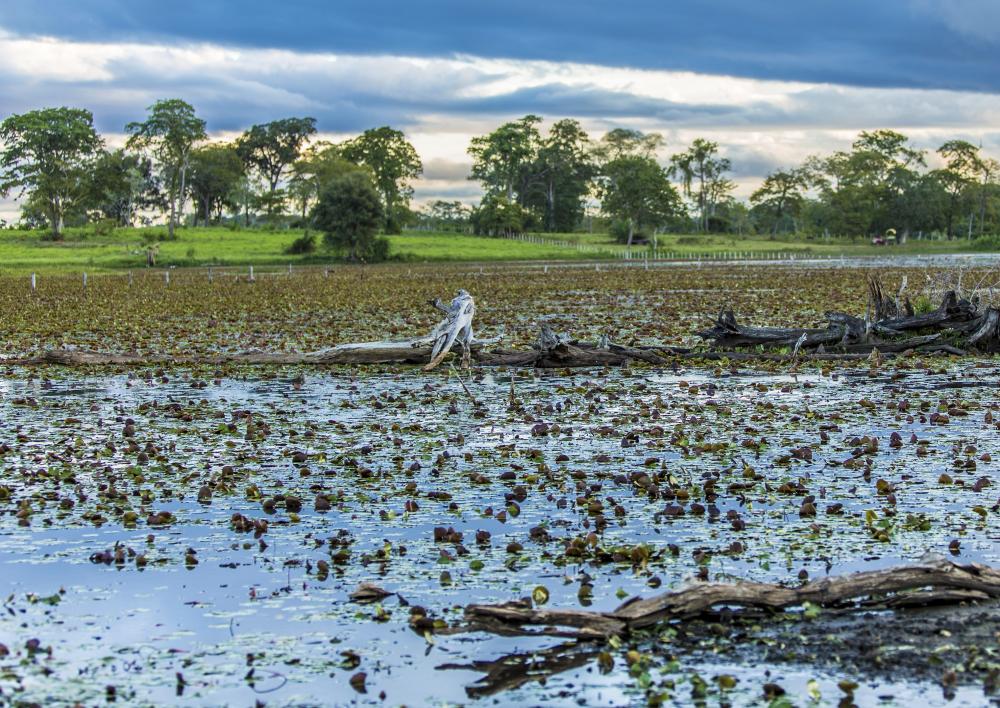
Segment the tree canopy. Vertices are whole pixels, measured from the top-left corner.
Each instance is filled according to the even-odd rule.
[[[308,139],[317,132],[316,120],[310,117],[298,118],[292,117],[252,126],[239,137],[236,143],[236,151],[248,169],[255,170],[267,184],[269,198],[267,202],[269,216],[274,214],[279,201],[275,196],[278,186],[285,171],[299,156]]]
[[[361,135],[339,146],[341,156],[354,163],[369,168],[373,177],[374,184],[380,195],[384,214],[384,232],[395,233],[401,230],[404,210],[408,207],[413,191],[410,182],[422,173],[422,163],[416,150],[401,131],[385,126],[364,131]]]
[[[48,218],[52,237],[62,237],[65,212],[88,191],[91,162],[104,145],[94,128],[92,113],[83,109],[61,107],[42,109],[8,117],[0,125],[0,140],[4,146],[0,156],[0,194],[6,196],[13,192],[18,196],[29,195],[32,201],[43,208]]]
[[[340,251],[351,260],[367,262],[383,260],[388,256],[388,241],[376,235],[384,217],[379,195],[367,174],[355,171],[336,177],[324,186],[312,215],[314,225],[323,232],[326,243]]]
[[[659,227],[685,213],[679,194],[670,182],[666,171],[652,158],[639,155],[625,155],[609,161],[603,168],[600,191],[602,211],[624,223],[624,241],[632,246],[636,232],[646,227]]]
[[[178,219],[178,207],[182,209],[186,187],[186,179],[192,148],[199,142],[207,138],[205,121],[197,117],[193,106],[180,99],[164,99],[153,104],[145,121],[128,123],[124,128],[130,136],[126,145],[130,149],[149,150],[160,167],[167,194],[170,211],[168,225],[169,233],[172,238]]]

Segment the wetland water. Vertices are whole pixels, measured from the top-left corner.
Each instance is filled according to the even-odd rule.
[[[902,359],[876,370],[807,367],[770,373],[739,368],[541,373],[475,370],[467,384],[480,405],[475,408],[453,374],[395,370],[142,370],[133,374],[10,369],[0,383],[0,590],[6,599],[0,623],[2,701],[45,704],[102,703],[110,697],[123,704],[268,705],[383,703],[417,705],[470,702],[466,692],[480,672],[438,668],[552,646],[553,640],[472,635],[422,636],[408,626],[413,605],[451,624],[466,603],[507,601],[546,588],[549,606],[612,609],[627,597],[675,588],[699,574],[791,583],[852,570],[882,567],[931,552],[1000,564],[995,466],[1000,455],[1000,363],[984,359],[951,364]],[[798,617],[735,632],[709,627],[695,639],[671,629],[637,642],[644,659],[631,670],[618,651],[612,668],[590,661],[578,668],[480,701],[556,705],[643,703],[660,693],[682,703],[762,702],[764,684],[780,684],[793,704],[836,704],[844,695],[837,682],[856,681],[856,703],[982,705],[989,655],[952,626],[950,641],[916,648],[908,626],[881,641],[875,662],[857,647],[836,648],[821,617]],[[366,606],[348,601],[350,592],[367,580],[399,595]],[[964,669],[946,699],[939,678],[958,664]],[[915,615],[911,624],[933,626],[933,618]],[[871,615],[850,631],[872,630]]]

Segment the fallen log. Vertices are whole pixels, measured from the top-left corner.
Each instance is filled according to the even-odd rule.
[[[732,310],[724,308],[711,327],[696,333],[703,339],[711,341],[714,347],[726,349],[752,348],[775,349],[794,347],[794,353],[807,352],[857,354],[870,353],[876,349],[882,353],[898,353],[912,350],[928,353],[964,354],[969,349],[988,353],[1000,351],[1000,310],[993,307],[980,308],[978,301],[962,299],[953,291],[946,291],[939,306],[933,311],[916,315],[908,299],[902,305],[889,295],[879,279],[869,278],[869,298],[865,320],[839,311],[826,313],[827,327],[821,328],[754,327],[739,324]]]
[[[647,599],[632,598],[611,612],[533,608],[529,599],[497,605],[470,605],[461,624],[442,630],[438,634],[483,632],[506,636],[549,636],[569,639],[557,645],[528,652],[517,652],[489,661],[473,661],[467,664],[449,663],[435,667],[440,670],[455,669],[480,671],[484,675],[465,689],[470,698],[489,696],[583,666],[596,659],[601,672],[610,670],[614,663],[608,640],[653,627],[662,622],[683,621],[686,627],[695,627],[693,638],[699,646],[701,640],[697,622],[743,622],[759,625],[780,611],[808,603],[826,608],[825,613],[838,618],[836,626],[814,630],[826,641],[845,627],[845,617],[873,611],[892,612],[883,622],[903,622],[913,609],[947,605],[962,606],[962,612],[970,611],[968,605],[1000,598],[1000,570],[979,564],[960,564],[930,553],[917,563],[894,568],[836,576],[794,587],[754,582],[726,583],[697,583]],[[781,631],[782,621],[757,632]],[[859,626],[867,625],[869,618],[855,620]],[[831,660],[838,664],[842,657],[835,655]]]
[[[887,569],[864,571],[821,579],[793,587],[749,581],[733,583],[692,583],[678,590],[643,599],[634,596],[611,612],[533,607],[528,599],[493,605],[470,605],[466,607],[463,622],[446,633],[483,632],[510,635],[541,635],[593,639],[604,639],[648,627],[665,621],[713,615],[720,607],[778,611],[810,603],[817,606],[860,610],[875,607],[914,606],[953,601],[986,600],[1000,597],[1000,569],[975,563],[960,564],[940,556],[928,555],[916,563]]]
[[[1,362],[10,365],[54,364],[69,366],[102,365],[117,365],[134,366],[167,364],[196,365],[246,364],[251,365],[316,365],[400,363],[425,364],[431,357],[436,340],[428,338],[410,340],[347,343],[315,351],[302,353],[246,352],[212,355],[156,355],[107,353],[75,349],[50,350],[37,357],[18,359],[6,359]],[[469,344],[469,353],[474,354],[503,340],[501,335],[493,338],[471,340]]]

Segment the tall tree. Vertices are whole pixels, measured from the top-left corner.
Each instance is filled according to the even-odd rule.
[[[373,175],[374,184],[381,197],[385,221],[383,227],[386,233],[396,233],[401,231],[403,211],[408,208],[413,192],[410,182],[421,174],[423,167],[418,153],[402,132],[386,126],[367,130],[360,136],[344,143],[339,148],[344,158],[356,164],[368,167]]]
[[[140,210],[156,208],[163,209],[163,196],[150,158],[119,149],[110,151],[102,151],[92,163],[89,169],[89,184],[86,200],[89,206],[99,211],[104,218],[113,219],[118,226],[132,226]]]
[[[999,186],[996,181],[1000,173],[1000,160],[985,157],[981,159],[979,194],[979,233],[981,237],[985,232],[988,206],[990,205],[990,195],[997,193]],[[997,206],[994,199],[994,208]]]
[[[777,170],[768,175],[760,187],[751,194],[750,201],[758,210],[764,211],[771,222],[771,232],[776,233],[788,216],[793,220],[793,231],[795,226],[794,222],[804,202],[804,192],[808,185],[807,177],[802,169],[792,169],[790,170]]]
[[[265,181],[268,187],[268,214],[273,215],[277,203],[276,192],[281,179],[286,169],[299,157],[306,142],[317,132],[315,119],[310,117],[299,118],[291,117],[253,126],[237,139],[236,150],[247,167],[256,170]]]
[[[126,146],[130,149],[150,150],[161,170],[169,204],[168,231],[172,239],[186,195],[186,179],[192,150],[197,143],[207,138],[205,121],[197,117],[193,106],[180,99],[163,99],[150,106],[147,120],[140,122],[131,122],[124,127],[129,136]]]
[[[651,158],[639,156],[623,156],[610,161],[603,167],[599,187],[602,212],[624,222],[626,229],[626,243],[631,246],[636,232],[644,227],[654,227],[661,226],[683,214],[684,210],[679,194],[670,182],[666,171]]]
[[[473,137],[467,152],[473,157],[473,165],[470,179],[477,179],[481,181],[487,194],[501,194],[510,202],[515,201],[517,188],[521,183],[526,169],[536,158],[540,140],[538,125],[542,119],[535,115],[528,115],[516,121],[505,123],[488,135]]]
[[[190,183],[192,196],[195,204],[195,223],[197,223],[199,211],[207,227],[210,223],[214,213],[218,219],[229,195],[238,187],[240,181],[244,176],[244,167],[233,145],[215,143],[196,148],[192,153],[190,163]]]
[[[538,202],[544,228],[548,231],[571,231],[578,223],[584,211],[584,199],[589,191],[595,168],[591,155],[589,136],[577,120],[564,119],[554,122],[546,137],[540,141],[536,159],[529,169],[530,173],[528,193],[526,200],[528,206],[534,208]]]
[[[736,185],[724,175],[731,170],[731,161],[727,158],[718,157],[719,148],[718,143],[700,138],[696,138],[687,150],[672,156],[670,173],[681,181],[684,196],[694,199],[699,216],[699,230],[708,231],[709,219],[713,213],[715,205],[729,194]]]
[[[934,171],[948,194],[947,229],[948,239],[954,238],[953,226],[955,217],[964,205],[971,210],[967,225],[970,238],[977,205],[972,192],[978,188],[980,176],[985,166],[980,152],[980,148],[965,140],[949,140],[939,147],[937,152],[945,160],[945,169]]]
[[[92,114],[84,109],[61,107],[42,109],[7,117],[0,125],[0,141],[4,146],[0,154],[0,195],[6,196],[13,192],[20,196],[27,194],[37,204],[44,206],[52,236],[60,240],[63,235],[64,214],[71,204],[85,195],[89,183],[87,171],[88,163],[100,152],[103,142],[94,129]]]
[[[615,128],[604,135],[594,149],[595,157],[602,163],[628,156],[635,156],[647,158],[654,158],[659,150],[666,144],[662,135],[658,133],[644,133],[638,130],[622,128]]]
[[[309,208],[316,201],[326,185],[333,180],[351,172],[363,172],[372,180],[372,174],[369,168],[360,166],[346,159],[341,152],[341,146],[321,141],[311,145],[304,150],[300,158],[293,163],[289,180],[289,190],[295,201],[301,218],[305,219]]]

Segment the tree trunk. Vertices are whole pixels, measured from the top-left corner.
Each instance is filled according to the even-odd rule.
[[[185,199],[186,175],[186,164],[182,166],[180,174],[180,188],[178,198],[179,200],[176,217],[175,217],[177,221],[183,221],[183,211]],[[171,236],[173,235],[171,231]]]
[[[168,235],[171,240],[173,239],[174,235],[176,212],[176,195],[172,192],[170,199],[170,213],[168,223]]]
[[[630,218],[628,222],[628,229],[627,246],[631,247],[633,243],[634,231],[634,221]]]
[[[548,213],[548,228],[550,232],[555,230],[555,189],[554,182],[550,179],[547,191]]]
[[[62,204],[58,196],[51,201],[50,216],[50,226],[54,240],[62,240],[63,236],[63,230],[64,224]]]

